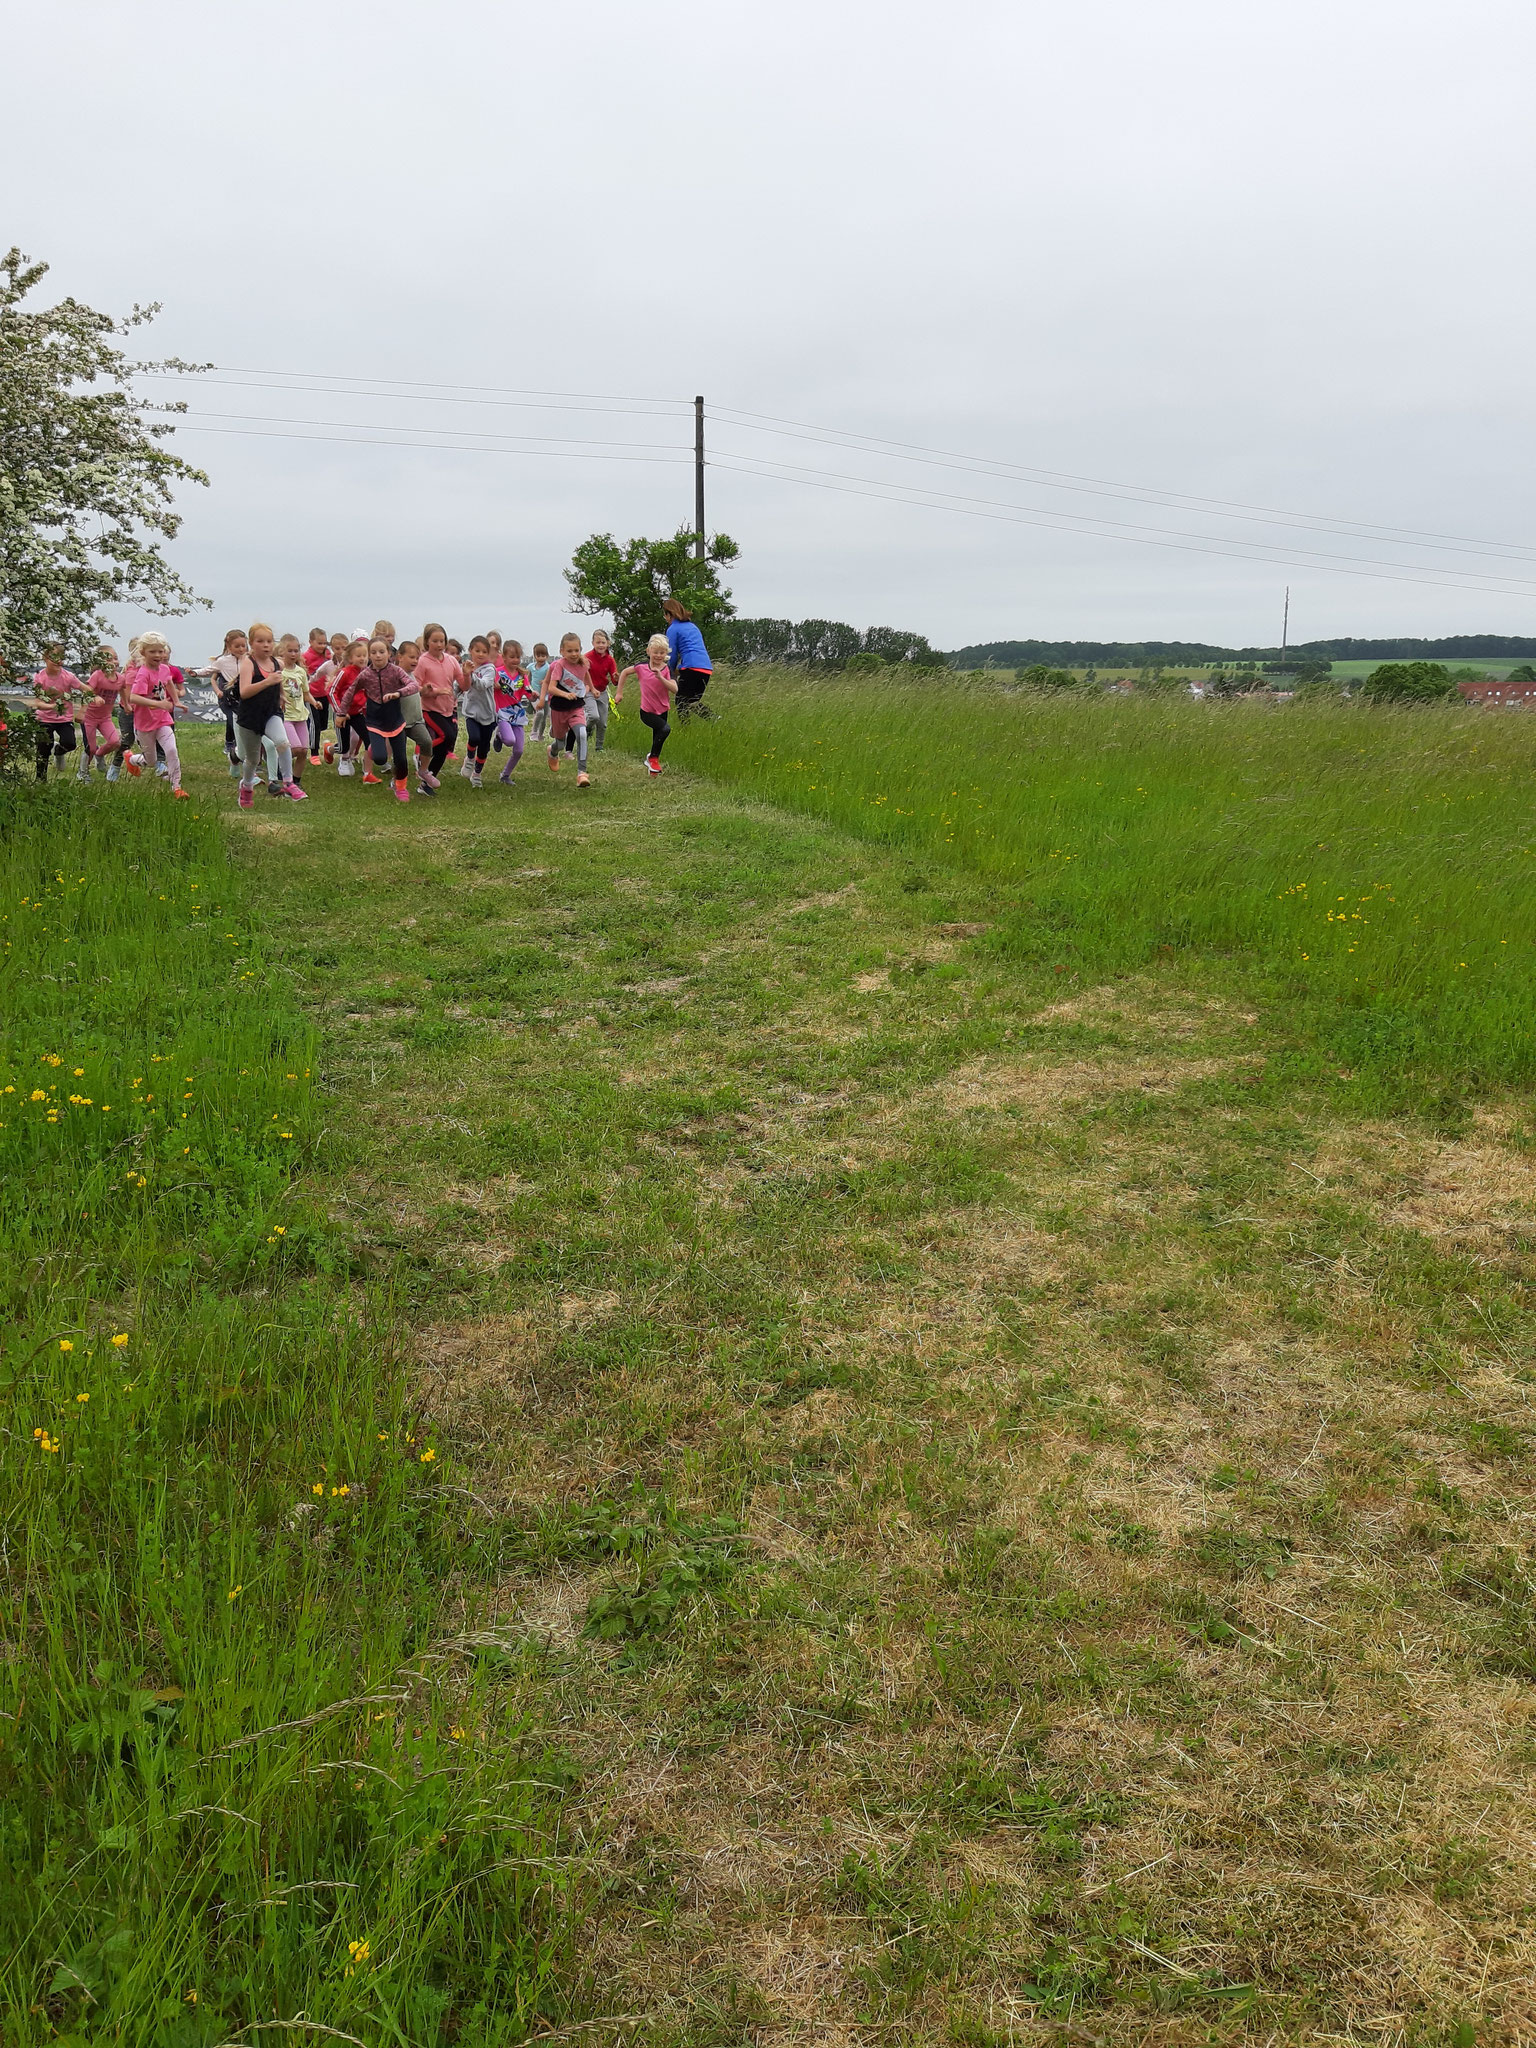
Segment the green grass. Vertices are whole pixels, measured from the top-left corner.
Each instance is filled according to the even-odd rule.
[[[988,882],[997,914],[987,943],[997,954],[1069,973],[1122,974],[1174,957],[1217,987],[1277,1006],[1306,1048],[1354,1071],[1378,1101],[1437,1082],[1473,1088],[1523,1084],[1536,1072],[1536,824],[1531,809],[1536,723],[1454,707],[1407,711],[1331,705],[1208,705],[1162,700],[1045,700],[1002,693],[989,686],[804,684],[761,672],[729,677],[713,692],[719,716],[690,739],[690,755],[710,776],[903,853],[921,870],[968,872]]]
[[[450,780],[431,804],[319,777],[310,803],[237,813],[212,734],[186,734],[193,806],[147,786],[58,792],[8,826],[4,939],[22,948],[5,1096],[10,1314],[0,1684],[5,1933],[0,2042],[261,2042],[274,2018],[414,2048],[558,2037],[695,2048],[773,2041],[1243,2043],[1375,2038],[1514,2043],[1528,2027],[1536,1770],[1530,1644],[1536,1174],[1526,1100],[1470,1073],[1341,1082],[1322,998],[1302,999],[1257,947],[1141,944],[1118,972],[1021,941],[1033,896],[977,836],[815,811],[821,788],[767,801],[736,779],[760,707],[722,677],[720,724],[683,726],[657,784],[619,747],[583,793],[531,761],[512,792]],[[1188,727],[1120,720],[1092,732],[1176,754]],[[839,758],[896,749],[866,700]],[[1464,898],[1483,873],[1481,843],[1445,837]],[[1230,789],[1255,727],[1218,711]],[[901,809],[922,783],[929,726],[911,728]],[[1135,903],[1128,857],[1101,818],[1113,887]],[[1457,765],[1461,725],[1404,729]],[[1001,726],[1022,792],[1040,759]]]
[[[441,1490],[443,1463],[405,1404],[390,1302],[349,1275],[350,1250],[298,1184],[321,1136],[314,1031],[271,952],[213,814],[100,790],[10,803],[0,818],[0,915],[8,991],[0,1053],[0,1225],[4,1232],[3,1452],[6,1499],[0,1679],[0,2039],[204,2044],[256,2021],[286,2016],[413,2041],[455,2008],[466,2040],[519,2040],[540,2013],[560,1936],[563,1859],[542,1826],[541,1751],[505,1690],[442,1651],[463,1501]]]

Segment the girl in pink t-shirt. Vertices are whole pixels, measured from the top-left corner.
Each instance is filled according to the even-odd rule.
[[[181,699],[176,674],[166,658],[169,650],[165,642],[155,635],[145,635],[139,642],[139,664],[129,678],[129,698],[132,708],[135,732],[152,762],[157,749],[165,761],[173,796],[184,800],[188,794],[181,786],[181,766],[174,733],[174,713]]]
[[[638,678],[640,693],[640,718],[652,733],[652,743],[646,765],[650,775],[659,775],[662,771],[660,756],[670,730],[668,714],[671,698],[676,695],[677,685],[671,678],[668,664],[669,648],[664,635],[652,635],[647,648],[647,661],[624,669],[618,676],[613,700],[615,707],[621,704],[624,683],[631,676]]]
[[[86,684],[91,696],[82,710],[80,720],[85,749],[79,772],[82,780],[88,778],[92,764],[103,762],[108,781],[117,781],[117,762],[115,757],[123,741],[114,718],[114,712],[126,685],[114,647],[104,645],[96,650],[96,664]]]
[[[33,696],[29,705],[38,719],[36,773],[38,781],[46,781],[50,759],[76,750],[74,702],[84,693],[84,687],[77,676],[63,666],[63,647],[55,642],[45,649],[43,666],[33,678]]]

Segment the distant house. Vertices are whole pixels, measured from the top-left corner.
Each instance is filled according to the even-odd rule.
[[[1496,706],[1526,706],[1536,708],[1536,681],[1482,677],[1460,679],[1457,689],[1465,702]]]

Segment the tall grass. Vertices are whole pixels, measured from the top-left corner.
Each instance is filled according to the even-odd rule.
[[[1282,1002],[1317,1046],[1388,1090],[1431,1078],[1478,1087],[1524,1083],[1536,1072],[1536,815],[1536,721],[1454,705],[1400,710],[1328,703],[1266,707],[1135,698],[1038,698],[973,681],[805,683],[777,669],[729,673],[711,689],[715,720],[691,724],[670,757],[774,802],[822,816],[928,864],[964,867],[996,883],[997,921],[989,942],[1052,968],[1119,974],[1177,954],[1219,969],[1252,993]]]
[[[566,1917],[549,1763],[523,1724],[506,1672],[445,1645],[453,1572],[466,1558],[462,1503],[407,1408],[387,1299],[372,1298],[298,1178],[321,1136],[315,1046],[287,983],[269,964],[251,904],[212,818],[146,791],[47,791],[4,798],[0,814],[0,941],[7,993],[0,1024],[0,1222],[5,1246],[0,1376],[4,1508],[0,1576],[0,2042],[91,2041],[198,2048],[282,2019],[387,2041],[519,2042],[552,2013]]]

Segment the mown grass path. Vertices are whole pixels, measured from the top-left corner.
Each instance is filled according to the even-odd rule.
[[[322,1138],[307,1182],[366,1329],[399,1365],[401,1426],[438,1446],[455,1518],[431,1620],[467,1755],[540,1741],[561,1844],[580,1847],[578,1956],[557,1965],[599,2038],[670,2043],[1529,2039],[1536,2022],[1532,1902],[1531,1225],[1536,1164],[1521,1110],[1503,1101],[1426,1122],[1362,1122],[1323,1081],[1297,1081],[1284,1019],[1241,1008],[1194,964],[1098,983],[988,951],[998,887],[690,775],[685,731],[659,784],[610,751],[587,793],[529,760],[512,792],[449,780],[435,804],[318,778],[312,802],[237,815],[219,765],[191,746],[199,802],[220,801],[274,961],[314,1021]],[[461,2039],[517,2040],[493,2014],[469,2024]]]

